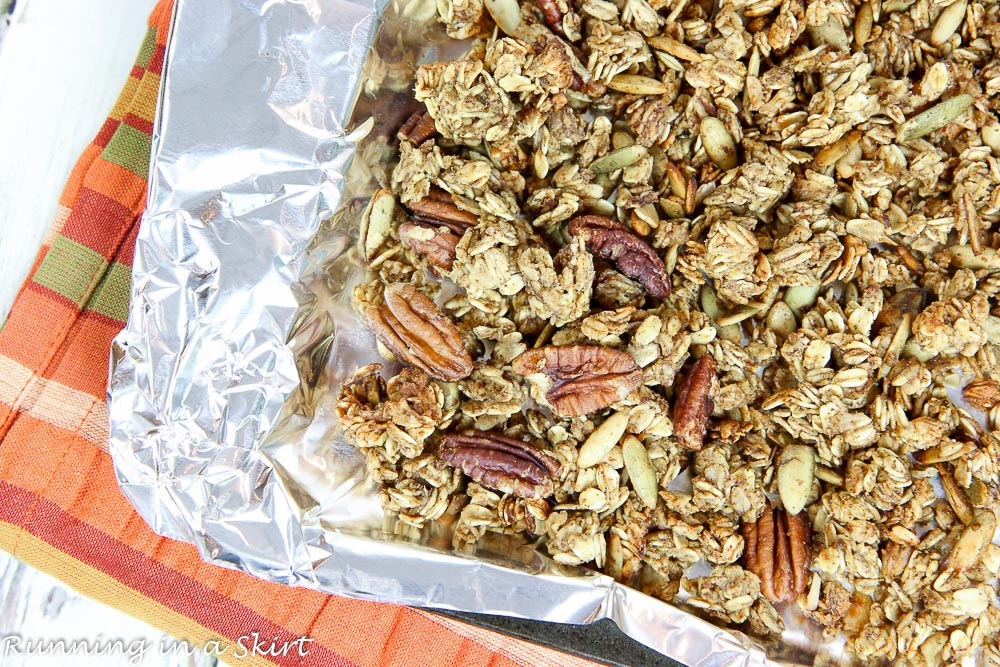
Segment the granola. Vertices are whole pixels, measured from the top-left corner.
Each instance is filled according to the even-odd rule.
[[[782,635],[788,606],[795,606],[824,639],[844,638],[853,657],[918,665],[1000,660],[999,547],[996,543],[1000,482],[1000,4],[981,0],[721,0],[717,3],[640,0],[437,0],[438,17],[451,37],[474,40],[464,58],[416,66],[415,98],[422,106],[399,128],[399,158],[366,214],[358,251],[372,272],[353,292],[355,310],[366,316],[383,356],[404,366],[386,378],[378,364],[361,369],[341,387],[336,408],[347,437],[361,452],[387,512],[414,528],[439,520],[463,551],[500,534],[532,543],[558,563],[596,568],[621,582],[771,642]]]

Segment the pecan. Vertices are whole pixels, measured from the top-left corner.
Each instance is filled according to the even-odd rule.
[[[473,431],[467,434],[452,434],[445,436],[438,449],[438,456],[449,464],[459,468],[473,480],[485,486],[523,498],[546,498],[554,493],[554,479],[558,477],[561,467],[554,456],[525,442],[496,434],[478,431]]]
[[[428,196],[411,206],[413,212],[412,221],[399,227],[399,237],[403,245],[425,256],[432,266],[445,271],[451,271],[456,254],[456,247],[467,228],[476,225],[477,217],[473,214],[458,208],[447,193],[433,190]]]
[[[407,140],[418,146],[432,137],[436,132],[434,120],[422,105],[421,108],[413,113],[409,117],[403,124],[398,131],[397,138],[401,140]]]
[[[629,393],[640,386],[643,374],[632,357],[624,351],[592,345],[569,345],[565,346],[548,346],[527,350],[512,361],[512,371],[521,375],[543,373],[554,381],[553,386],[546,392],[545,397],[559,416],[576,417],[596,412],[624,399]]]
[[[401,225],[399,229],[399,237],[403,245],[426,257],[429,265],[449,272],[452,268],[456,253],[456,247],[461,237],[455,234],[445,227],[435,227],[421,223],[409,222]]]
[[[812,557],[812,531],[805,514],[790,515],[781,510],[772,510],[768,505],[757,523],[744,523],[742,528],[745,544],[743,559],[745,568],[761,577],[761,592],[767,599],[776,604],[793,599],[806,590],[809,567]]]
[[[716,376],[717,366],[713,357],[706,355],[696,361],[690,372],[685,376],[677,390],[674,400],[673,419],[675,436],[680,445],[693,450],[700,450],[704,443],[708,425],[708,420],[714,408],[713,392],[717,382]]]
[[[377,338],[403,362],[421,369],[437,379],[452,381],[467,377],[473,369],[473,362],[463,343],[462,336],[456,327],[429,298],[409,284],[396,283],[385,288],[383,305],[379,307],[370,307],[365,311],[371,327]]]
[[[623,224],[608,218],[592,215],[578,217],[571,220],[568,228],[571,235],[583,237],[589,251],[603,259],[613,262],[621,273],[640,282],[649,294],[662,299],[670,294],[670,282],[663,260],[649,244]]]
[[[562,21],[564,13],[560,6],[560,0],[536,0],[536,4],[542,12],[544,22],[552,31],[563,37],[566,36],[563,28]]]
[[[427,196],[418,202],[409,205],[413,213],[412,218],[414,222],[436,227],[445,226],[460,237],[467,228],[477,225],[478,219],[475,214],[460,209],[453,201],[450,195],[440,190],[432,190]]]
[[[1000,386],[995,380],[989,379],[981,379],[972,382],[963,388],[962,394],[966,401],[972,406],[981,410],[988,411],[1000,403]]]

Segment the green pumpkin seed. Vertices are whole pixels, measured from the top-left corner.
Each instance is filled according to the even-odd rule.
[[[635,144],[636,145],[627,146],[614,151],[595,161],[590,165],[590,169],[593,174],[603,174],[612,172],[629,166],[637,162],[648,154],[646,149],[643,145]]]
[[[904,143],[912,141],[944,127],[962,116],[975,100],[974,96],[967,94],[961,94],[944,101],[912,117],[901,125],[897,133],[897,141]]]
[[[629,435],[622,443],[622,448],[624,463],[633,487],[640,500],[649,508],[655,508],[659,495],[659,485],[655,469],[652,464],[645,446],[637,437]]]
[[[700,126],[700,134],[704,148],[710,159],[723,170],[728,170],[736,167],[738,162],[736,144],[734,139],[724,124],[717,118],[709,116],[703,119]]]

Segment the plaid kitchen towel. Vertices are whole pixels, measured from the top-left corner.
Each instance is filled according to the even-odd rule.
[[[172,7],[163,0],[151,16],[149,31],[120,99],[93,143],[86,149],[68,180],[54,225],[0,335],[0,548],[93,598],[124,611],[196,646],[215,651],[225,662],[252,665],[431,665],[491,666],[590,665],[594,663],[414,609],[331,596],[303,589],[285,587],[201,562],[195,547],[154,535],[117,488],[107,446],[108,429],[105,390],[109,347],[126,318],[134,242],[144,204],[153,119]],[[288,646],[283,656],[261,656],[270,647]],[[250,639],[256,631],[266,643],[255,653]]]

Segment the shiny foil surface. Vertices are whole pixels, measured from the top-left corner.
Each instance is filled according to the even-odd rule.
[[[365,481],[363,461],[338,428],[334,405],[340,382],[360,366],[377,360],[374,339],[350,307],[350,289],[364,278],[365,267],[357,248],[361,214],[370,193],[387,180],[397,127],[413,108],[412,83],[415,63],[462,53],[435,24],[434,0],[408,0],[387,5],[385,0],[178,0],[155,133],[148,205],[136,246],[129,322],[114,345],[109,386],[112,453],[121,488],[156,533],[195,544],[205,560],[273,581],[378,601],[577,623],[611,617],[629,636],[690,666],[766,664],[764,652],[741,634],[725,630],[592,571],[560,566],[529,547],[486,539],[475,556],[452,553],[446,527],[435,526],[415,536],[382,515],[376,489]],[[805,654],[789,645],[773,657]]]

